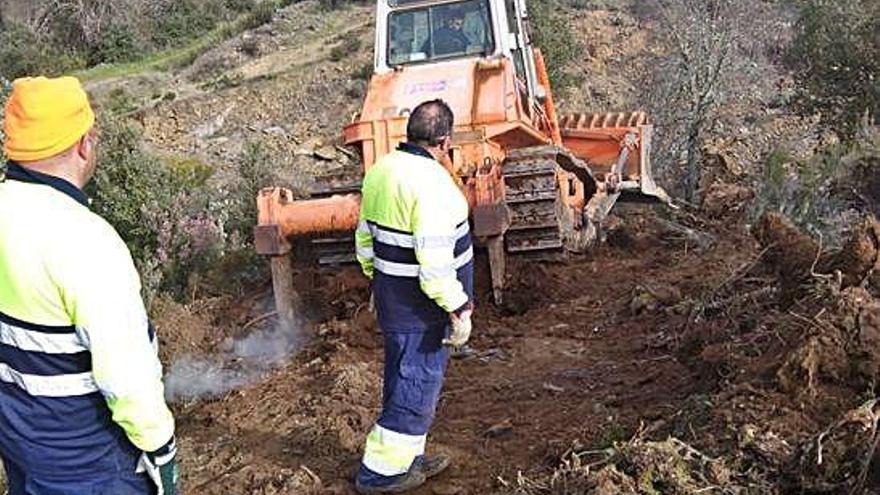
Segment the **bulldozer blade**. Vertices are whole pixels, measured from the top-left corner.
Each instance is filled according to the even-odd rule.
[[[560,125],[563,144],[573,155],[587,163],[597,180],[607,184],[614,183],[612,192],[621,192],[620,201],[631,198],[641,201],[654,201],[671,204],[671,198],[654,180],[650,158],[652,133],[653,128],[644,112],[621,112],[617,113],[573,114],[563,116],[560,120]],[[622,163],[620,161],[624,148],[628,150]]]

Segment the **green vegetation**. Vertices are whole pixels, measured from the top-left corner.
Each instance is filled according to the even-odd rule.
[[[293,0],[186,0],[155,2],[128,0],[116,6],[109,0],[97,0],[93,12],[82,12],[79,3],[61,0],[61,7],[52,11],[51,18],[40,28],[36,30],[13,20],[5,20],[5,28],[0,34],[0,73],[9,79],[32,74],[58,75],[75,71],[85,80],[119,76],[146,70],[162,70],[186,65],[207,49],[239,33],[270,22],[277,8],[291,4]],[[94,14],[104,5],[103,15]]]
[[[820,114],[827,125],[846,138],[854,137],[865,121],[876,117],[880,111],[880,31],[880,3],[875,0],[809,0],[804,3],[795,31],[796,35],[788,55],[788,64],[794,72],[798,85],[796,105],[806,114]]]
[[[569,20],[559,0],[532,0],[529,4],[529,12],[534,32],[534,39],[543,54],[551,83],[555,92],[561,92],[578,84],[578,79],[566,71],[566,66],[583,53],[583,48],[575,36]]]
[[[858,211],[878,202],[875,177],[880,166],[880,134],[864,135],[856,141],[832,146],[806,160],[796,160],[787,153],[780,151],[773,152],[767,159],[757,192],[756,203],[752,212],[753,219],[766,211],[780,212],[812,235],[822,238],[826,246],[833,246],[846,237],[842,234]]]
[[[357,34],[353,32],[348,32],[338,44],[331,49],[330,54],[330,59],[335,62],[337,62],[355,54],[360,50],[362,43]]]
[[[80,54],[59,47],[45,40],[41,37],[21,26],[12,24],[7,26],[0,33],[0,76],[11,80],[27,74],[59,74],[84,67],[87,63]]]
[[[160,293],[180,298],[192,293],[227,293],[261,276],[262,264],[251,246],[251,231],[256,221],[255,197],[258,190],[276,181],[267,155],[258,144],[248,144],[239,157],[234,178],[221,184],[214,180],[214,166],[192,158],[159,158],[143,149],[139,133],[122,122],[111,119],[102,124],[100,159],[95,178],[86,190],[93,199],[93,209],[112,224],[127,243],[141,274],[146,298],[150,300]]]
[[[2,177],[5,171],[5,166],[6,158],[4,154],[2,145],[5,140],[4,127],[5,105],[11,89],[11,83],[0,75],[0,177]]]

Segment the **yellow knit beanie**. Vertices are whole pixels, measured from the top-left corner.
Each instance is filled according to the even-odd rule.
[[[87,96],[79,81],[73,77],[48,78],[42,77],[16,79],[13,83],[12,93],[5,108],[5,136],[4,151],[10,160],[28,162],[52,157],[70,148],[89,131],[94,124],[95,117]]]

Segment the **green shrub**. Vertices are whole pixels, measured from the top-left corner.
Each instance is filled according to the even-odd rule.
[[[139,133],[133,128],[112,119],[102,123],[99,144],[99,162],[94,178],[86,190],[93,199],[93,209],[114,226],[127,243],[135,260],[142,260],[155,253],[157,246],[157,237],[146,217],[148,211],[170,204],[175,195],[169,188],[169,177],[160,160],[143,150]]]
[[[225,8],[231,11],[239,14],[249,12],[253,10],[256,6],[256,5],[254,0],[225,0],[224,3]]]
[[[274,0],[264,0],[254,6],[252,10],[248,14],[246,21],[244,25],[244,29],[252,29],[267,24],[273,20],[276,8]]]
[[[796,160],[784,152],[776,151],[766,160],[751,218],[756,218],[767,210],[782,213],[806,231],[824,240],[826,246],[833,246],[840,240],[852,217],[860,211],[867,210],[876,213],[880,196],[876,190],[876,180],[871,181],[880,171],[880,138],[869,136],[859,142],[832,146],[806,160]]]
[[[349,33],[335,46],[330,50],[330,60],[336,62],[340,61],[347,57],[355,54],[361,48],[362,43],[359,37],[355,34]]]
[[[796,104],[804,113],[821,115],[824,122],[847,138],[852,138],[858,131],[866,113],[874,117],[880,113],[880,34],[880,3],[875,0],[808,0],[803,3],[800,18],[795,27],[795,36],[787,58],[788,66],[792,68],[798,84]]]
[[[105,107],[108,112],[113,115],[122,115],[137,109],[138,105],[124,88],[118,87],[111,90],[107,97],[107,101]]]
[[[271,158],[259,142],[247,142],[237,159],[236,179],[226,186],[226,190],[222,191],[222,195],[228,198],[227,206],[229,214],[227,222],[230,232],[236,232],[248,239],[257,219],[256,198],[259,191],[265,187],[277,185],[278,178],[273,167]]]
[[[178,0],[168,4],[156,21],[151,34],[153,42],[160,47],[178,46],[211,30],[216,26],[220,18],[215,4],[209,3],[201,5],[194,0]]]
[[[121,122],[111,120],[101,125],[100,160],[94,179],[88,188],[95,211],[114,226],[129,246],[142,277],[145,295],[149,301],[159,293],[178,299],[197,291],[218,294],[228,293],[265,276],[265,261],[252,249],[252,231],[257,219],[256,196],[260,188],[277,183],[271,159],[259,144],[247,144],[239,157],[234,177],[215,180],[213,166],[192,157],[160,159],[143,150],[139,133]]]
[[[85,66],[85,61],[82,56],[64,48],[53,46],[43,39],[22,26],[9,23],[0,32],[0,75],[10,80],[20,77],[38,75],[56,76]]]
[[[548,75],[554,90],[560,92],[577,84],[577,78],[568,73],[566,69],[569,63],[573,61],[583,52],[583,48],[574,35],[571,25],[558,0],[533,0],[529,5],[529,13],[532,25],[535,44],[541,49],[547,67]]]
[[[89,52],[88,61],[89,65],[96,65],[102,63],[111,63],[128,62],[136,60],[144,56],[145,52],[140,41],[133,33],[129,27],[123,25],[113,24],[103,31],[99,41]]]

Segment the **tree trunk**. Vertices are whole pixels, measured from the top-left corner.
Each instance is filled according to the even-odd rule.
[[[699,193],[701,174],[701,159],[699,147],[699,128],[697,124],[693,124],[688,135],[687,146],[686,192],[688,201],[694,204],[698,204],[700,200]]]

